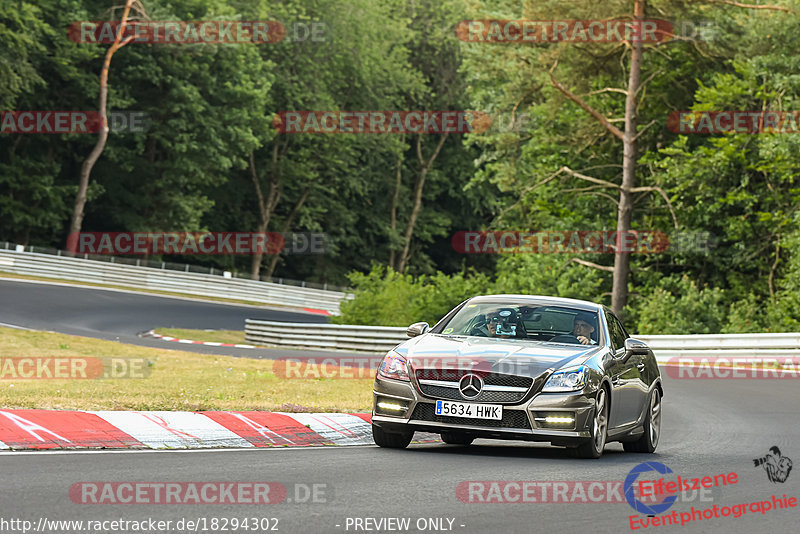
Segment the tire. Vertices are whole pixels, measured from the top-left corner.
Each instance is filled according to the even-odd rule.
[[[662,403],[660,390],[656,387],[651,394],[647,414],[645,418],[643,435],[637,441],[623,442],[623,447],[626,452],[645,453],[653,453],[657,447],[661,431],[661,419]]]
[[[450,432],[441,432],[441,438],[444,443],[454,445],[462,445],[466,446],[471,444],[475,438],[465,434]]]
[[[396,433],[388,432],[373,424],[372,427],[372,433],[375,444],[380,447],[387,448],[403,449],[407,447],[411,441],[414,433],[410,431],[408,432]]]
[[[602,386],[597,393],[595,410],[592,417],[591,433],[591,437],[572,450],[574,455],[578,458],[591,459],[596,459],[601,457],[606,443],[608,426],[608,415],[609,411],[608,394],[607,390]]]

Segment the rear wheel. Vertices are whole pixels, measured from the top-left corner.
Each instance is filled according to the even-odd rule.
[[[414,433],[413,431],[399,432],[388,432],[373,424],[372,427],[372,433],[374,441],[379,447],[404,449],[409,445]]]
[[[591,438],[586,440],[573,450],[575,456],[579,458],[595,459],[601,457],[606,442],[608,418],[608,407],[607,392],[605,388],[601,387],[598,391],[596,398],[596,405],[591,424]]]
[[[469,445],[476,439],[465,434],[450,432],[442,432],[441,437],[442,441],[447,444],[458,445]]]
[[[644,433],[637,441],[627,442],[623,442],[623,447],[626,452],[653,453],[657,446],[660,437],[661,421],[661,409],[662,407],[661,394],[657,386],[651,394],[648,410],[644,425]]]

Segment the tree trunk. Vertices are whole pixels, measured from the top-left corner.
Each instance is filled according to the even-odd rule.
[[[396,221],[397,210],[402,182],[403,151],[398,154],[396,173],[396,182],[390,210],[390,225],[391,235],[393,239],[396,230],[397,220]],[[390,243],[390,248],[389,265],[392,269],[396,269],[396,251],[392,243]]]
[[[418,159],[421,166],[419,175],[415,185],[414,202],[405,233],[404,247],[398,263],[397,272],[404,272],[411,255],[410,252],[410,247],[418,215],[421,210],[423,190],[426,178],[430,168],[435,161],[446,139],[448,134],[443,134],[432,155],[427,161],[422,157],[421,145],[422,135],[418,135],[416,148]]]
[[[632,52],[625,108],[625,127],[623,141],[623,174],[619,200],[617,226],[617,248],[615,255],[612,290],[612,309],[616,315],[621,315],[628,301],[628,277],[630,270],[630,252],[621,250],[626,234],[630,232],[633,206],[631,189],[635,187],[637,119],[636,115],[637,101],[637,94],[640,82],[643,51],[643,39],[634,37],[632,44]],[[644,16],[645,0],[636,0],[634,7],[634,22],[641,29]]]
[[[310,187],[306,187],[303,192],[300,198],[285,221],[281,231],[284,235],[288,232],[295,217],[306,201],[310,191]],[[272,257],[270,261],[266,275],[268,277],[272,277],[278,261],[280,257],[280,253],[276,253]]]
[[[78,238],[76,234],[81,231],[85,205],[87,200],[87,193],[92,169],[102,153],[107,141],[109,130],[107,120],[107,102],[108,80],[111,58],[117,50],[131,41],[132,36],[122,40],[122,36],[125,32],[130,11],[136,0],[127,0],[123,12],[114,43],[110,46],[105,55],[100,77],[100,89],[98,109],[102,123],[96,144],[87,158],[82,165],[79,178],[79,185],[74,204],[67,242],[67,248],[70,249],[70,241]]]
[[[257,198],[259,210],[259,222],[257,231],[260,233],[266,232],[273,213],[280,199],[281,194],[280,187],[280,179],[277,167],[278,157],[278,142],[277,137],[273,142],[272,158],[269,189],[266,200],[263,195],[260,180],[257,173],[255,163],[254,154],[250,152],[250,164],[251,176],[254,186]],[[263,253],[258,251],[253,254],[251,261],[251,279],[256,280],[260,280],[260,268],[263,257]]]

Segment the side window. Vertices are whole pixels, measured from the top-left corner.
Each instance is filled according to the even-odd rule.
[[[630,337],[619,319],[612,315],[617,323],[619,327],[620,333],[621,331],[623,345],[624,347],[624,341],[629,337]]]
[[[617,318],[612,314],[611,316],[612,322],[615,326],[613,332],[614,344],[617,350],[625,347],[625,341],[627,337],[623,328],[621,324]]]
[[[606,320],[608,324],[611,344],[613,350],[616,351],[624,347],[625,341],[627,336],[618,319],[610,312],[606,312]]]

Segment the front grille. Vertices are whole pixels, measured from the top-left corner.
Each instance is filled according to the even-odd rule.
[[[525,412],[518,410],[504,410],[502,420],[476,419],[459,417],[443,416],[439,416],[435,414],[435,405],[428,403],[418,403],[411,416],[411,420],[428,421],[453,424],[497,428],[510,428],[531,430],[531,428],[529,420]]]
[[[480,375],[486,385],[525,388],[525,392],[505,391],[491,391],[483,390],[477,398],[468,399],[472,402],[511,404],[519,403],[526,397],[533,382],[533,378],[499,373],[475,373]],[[417,369],[414,374],[418,380],[437,380],[451,382],[455,385],[469,371],[463,370]],[[450,388],[441,386],[420,383],[419,388],[421,393],[427,397],[450,400],[464,401],[457,387]]]
[[[529,388],[533,380],[529,377],[509,374],[476,372],[474,374],[479,374],[484,381],[484,385],[492,385]],[[416,379],[438,380],[458,382],[464,375],[473,372],[468,370],[416,369],[415,372]]]
[[[526,396],[527,392],[488,391],[484,390],[476,399],[470,399],[471,402],[498,403],[514,404],[518,403]],[[460,394],[458,389],[432,385],[420,384],[420,390],[424,395],[434,398],[461,401],[465,400]]]

